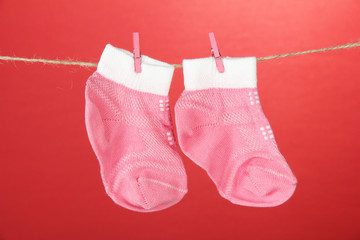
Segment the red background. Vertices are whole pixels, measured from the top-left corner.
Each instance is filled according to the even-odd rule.
[[[273,208],[257,208],[234,205],[220,196],[207,174],[182,154],[188,177],[189,192],[179,204],[160,212],[146,214],[129,211],[115,204],[106,194],[100,176],[99,165],[86,135],[84,116],[84,92],[85,82],[95,69],[72,66],[60,66],[0,61],[1,86],[0,103],[1,120],[0,201],[0,240],[17,239],[360,239],[360,112],[360,66],[360,47],[258,62],[258,86],[263,109],[271,124],[279,147],[299,181],[295,194],[287,203]],[[141,53],[169,63],[181,63],[182,59],[210,56],[209,30],[214,32],[222,55],[235,57],[250,56],[259,57],[338,45],[360,40],[360,1],[287,1],[191,0],[167,1],[141,0],[123,1],[116,0],[100,1],[21,1],[0,0],[0,55],[97,62],[107,43],[132,51],[132,32],[140,31]],[[172,120],[174,118],[173,107],[184,87],[182,69],[176,69],[170,91]]]

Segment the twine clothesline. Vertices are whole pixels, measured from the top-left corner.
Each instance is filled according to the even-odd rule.
[[[98,63],[86,62],[76,61],[56,60],[36,58],[26,58],[18,57],[4,56],[0,56],[0,60],[7,61],[16,61],[36,63],[52,64],[59,65],[74,65],[84,67],[96,67]],[[360,46],[360,41],[355,43],[350,43],[331,47],[316,49],[303,51],[291,53],[287,53],[278,55],[274,55],[265,57],[261,57],[257,58],[257,61],[262,61],[274,59],[287,57],[291,56],[307,54],[319,52],[323,52],[341,49],[351,48]],[[181,68],[183,64],[171,64],[176,68]]]

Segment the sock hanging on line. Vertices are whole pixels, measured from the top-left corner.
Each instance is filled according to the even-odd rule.
[[[175,204],[180,201],[187,191],[187,180],[185,170],[175,143],[170,115],[168,93],[174,69],[172,65],[156,60],[142,54],[141,73],[135,73],[133,53],[123,49],[116,48],[108,44],[102,55],[96,72],[87,80],[85,94],[86,103],[85,110],[86,127],[91,145],[100,163],[101,176],[107,193],[115,203],[133,211],[148,212],[162,210]]]
[[[183,66],[185,90],[181,95],[175,106],[175,115],[179,144],[183,152],[197,164],[205,170],[216,185],[221,196],[238,205],[265,207],[278,205],[290,198],[296,187],[297,181],[286,161],[279,151],[269,123],[262,110],[257,89],[256,66],[256,57],[242,58],[236,58],[226,57],[222,58],[225,69],[225,73],[219,73],[216,67],[215,59],[211,57],[194,59],[183,59]]]

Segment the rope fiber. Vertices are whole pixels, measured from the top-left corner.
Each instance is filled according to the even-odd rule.
[[[84,67],[96,67],[98,63],[87,62],[75,61],[55,60],[36,58],[26,58],[18,57],[4,56],[0,56],[0,60],[7,61],[17,61],[35,63],[53,64],[58,65],[74,65]],[[257,61],[262,61],[280,58],[289,57],[291,56],[307,54],[319,52],[324,52],[341,49],[352,48],[360,46],[360,42],[355,42],[357,43],[349,43],[344,45],[340,45],[331,47],[317,49],[298,52],[290,53],[283,54],[257,58]],[[183,64],[171,64],[176,68],[181,68]]]

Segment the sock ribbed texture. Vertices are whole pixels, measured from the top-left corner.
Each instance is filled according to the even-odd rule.
[[[266,207],[279,205],[289,199],[295,190],[297,181],[286,161],[279,151],[270,125],[262,110],[257,89],[256,68],[256,57],[242,58],[236,58],[226,57],[222,58],[225,69],[225,73],[218,73],[214,57],[183,60],[183,66],[185,90],[181,95],[175,106],[175,115],[179,144],[183,152],[197,164],[205,170],[216,185],[221,196],[236,204],[248,206]]]
[[[180,201],[187,191],[187,180],[185,170],[176,146],[173,134],[173,128],[170,117],[168,92],[174,69],[171,65],[151,58],[142,54],[142,73],[135,73],[134,66],[133,54],[123,49],[116,48],[108,44],[102,55],[96,72],[86,81],[85,98],[86,102],[85,111],[86,128],[91,145],[100,163],[101,176],[107,193],[115,203],[128,209],[141,212],[148,212],[161,210],[171,206]]]

